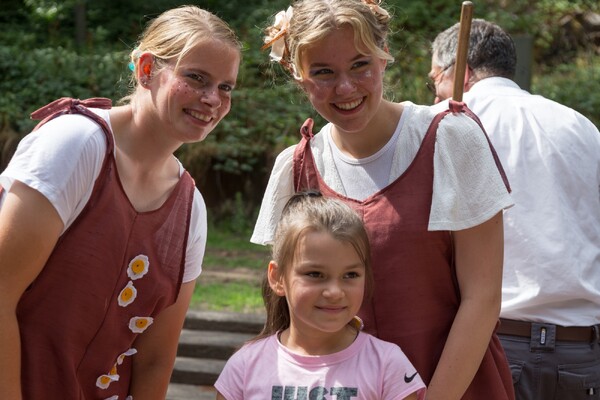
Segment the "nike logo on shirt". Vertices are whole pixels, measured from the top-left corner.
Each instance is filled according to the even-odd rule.
[[[417,372],[416,372],[411,376],[409,376],[406,374],[405,373],[404,380],[406,383],[411,383],[416,376],[417,374]]]

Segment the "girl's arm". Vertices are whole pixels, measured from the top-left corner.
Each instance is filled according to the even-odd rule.
[[[472,228],[453,232],[456,261],[456,272],[460,289],[461,302],[439,362],[428,388],[426,400],[449,400],[460,399],[470,384],[481,363],[488,346],[500,313],[503,257],[503,219],[501,211],[488,221]]]
[[[164,400],[166,395],[174,364],[180,335],[195,285],[195,280],[182,284],[177,301],[172,305],[161,312],[147,331],[139,335],[132,346],[139,351],[133,356],[133,366],[131,386],[131,394],[134,399],[143,399],[147,400],[158,399]]]
[[[216,400],[227,400],[221,393],[217,391],[217,393]]]
[[[21,400],[21,349],[19,328],[16,316],[16,307],[22,295],[26,289],[42,270],[58,239],[63,228],[63,223],[55,209],[43,194],[16,180],[6,196],[0,211],[0,368],[3,372],[0,376],[0,399]]]

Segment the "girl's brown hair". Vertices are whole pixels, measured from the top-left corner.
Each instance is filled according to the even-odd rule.
[[[284,276],[289,266],[293,263],[299,241],[309,232],[324,232],[328,233],[337,240],[349,243],[354,247],[365,267],[365,293],[368,297],[372,292],[373,282],[368,235],[361,219],[354,210],[340,200],[324,197],[317,191],[299,192],[292,196],[285,207],[277,227],[272,249],[272,259],[277,263],[279,273]],[[290,323],[290,314],[286,298],[273,293],[265,273],[262,288],[262,292],[267,314],[267,319],[263,330],[254,340],[266,337],[289,327]]]

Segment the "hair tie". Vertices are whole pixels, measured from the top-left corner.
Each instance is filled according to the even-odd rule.
[[[349,326],[350,325],[356,329],[356,330],[361,331],[364,329],[364,324],[363,320],[359,317],[358,316],[354,316],[352,320],[349,322]]]
[[[135,64],[141,53],[139,49],[139,47],[137,47],[132,51],[131,56],[132,62],[131,60],[128,64],[128,68],[133,72],[135,72]]]

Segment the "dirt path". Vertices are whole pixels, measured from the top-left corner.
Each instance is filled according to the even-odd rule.
[[[238,268],[226,268],[211,267],[204,269],[200,277],[203,282],[209,283],[213,283],[217,282],[226,283],[234,281],[240,281],[252,283],[260,283],[262,279],[262,274],[253,269],[240,267]]]

